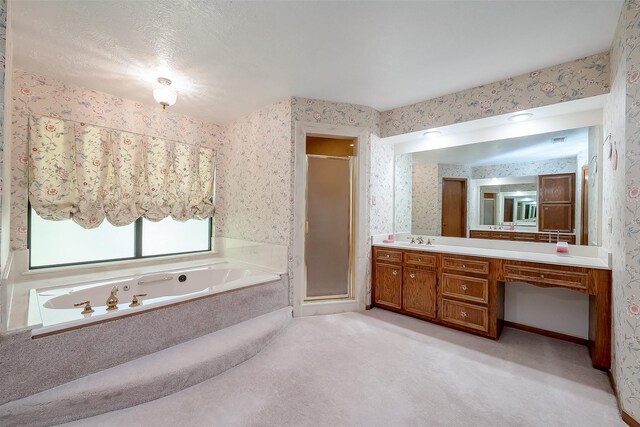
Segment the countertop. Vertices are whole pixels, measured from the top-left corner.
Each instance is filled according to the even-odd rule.
[[[601,248],[593,247],[587,247],[569,246],[570,255],[556,255],[555,250],[555,244],[536,243],[491,241],[493,247],[488,247],[487,241],[483,241],[485,248],[480,245],[474,246],[472,241],[477,239],[459,239],[471,241],[461,245],[439,244],[431,245],[402,242],[389,243],[373,242],[373,246],[429,252],[447,253],[480,257],[496,258],[532,262],[602,269],[611,269],[609,253]],[[436,237],[436,239],[444,240],[449,238]],[[519,251],[514,245],[522,246]],[[530,245],[540,245],[537,249]],[[572,249],[579,254],[571,254]]]

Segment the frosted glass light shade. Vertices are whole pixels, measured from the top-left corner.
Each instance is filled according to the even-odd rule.
[[[153,95],[155,100],[159,103],[164,106],[170,106],[174,105],[177,99],[177,93],[172,87],[165,85],[159,85],[153,89]]]
[[[154,99],[165,108],[168,106],[174,105],[177,99],[177,93],[175,89],[171,85],[172,83],[170,79],[163,77],[157,78],[157,83],[154,87],[153,92]]]

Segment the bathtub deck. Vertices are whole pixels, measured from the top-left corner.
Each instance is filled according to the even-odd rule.
[[[82,418],[136,405],[163,397],[211,378],[252,357],[263,349],[292,319],[291,306],[281,309],[143,357],[73,381],[35,395],[0,406],[0,424],[7,427],[25,425],[35,426],[55,424]]]

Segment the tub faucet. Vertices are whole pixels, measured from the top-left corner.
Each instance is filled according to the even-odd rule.
[[[118,288],[117,286],[113,286],[111,290],[110,295],[106,302],[107,307],[106,310],[109,311],[116,310],[117,308],[118,300],[117,296]]]

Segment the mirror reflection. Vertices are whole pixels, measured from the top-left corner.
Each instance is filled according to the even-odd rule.
[[[395,231],[420,235],[483,238],[545,242],[566,241],[572,244],[585,244],[598,245],[600,241],[597,219],[600,208],[597,170],[589,176],[589,166],[596,164],[602,129],[597,126],[496,141],[397,155],[395,161]]]

